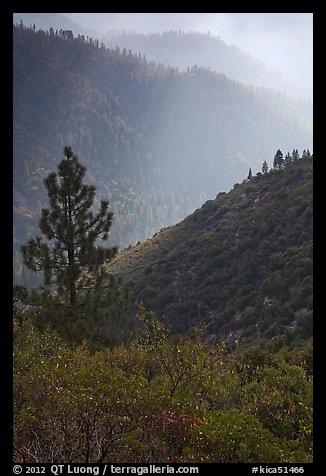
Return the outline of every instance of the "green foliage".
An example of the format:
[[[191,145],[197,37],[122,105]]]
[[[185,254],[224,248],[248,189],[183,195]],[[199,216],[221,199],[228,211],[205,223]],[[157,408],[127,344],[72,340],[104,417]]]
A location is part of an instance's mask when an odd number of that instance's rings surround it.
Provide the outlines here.
[[[244,392],[247,396],[244,400],[244,408],[249,408],[252,413],[256,415],[266,428],[268,428],[276,437],[291,439],[297,439],[302,432],[312,428],[311,410],[312,404],[312,393],[311,383],[306,377],[304,370],[300,367],[287,364],[281,365],[277,368],[265,368],[257,372],[254,380],[247,384],[244,388]],[[302,427],[304,421],[305,428]]]
[[[99,212],[94,213],[95,187],[83,184],[86,169],[72,152],[71,147],[64,147],[65,158],[58,164],[58,174],[52,173],[44,179],[51,209],[43,208],[39,224],[42,237],[31,239],[21,248],[25,265],[33,271],[43,273],[45,287],[38,293],[30,294],[29,301],[39,307],[38,324],[42,326],[49,322],[69,340],[76,341],[87,338],[91,341],[106,341],[109,327],[114,316],[120,316],[126,305],[126,292],[121,288],[119,279],[108,274],[102,265],[113,257],[117,249],[97,246],[98,239],[107,240],[112,221],[113,213],[108,211],[108,201],[101,201]],[[22,294],[22,286],[16,286],[16,295]],[[27,289],[23,297],[27,300]]]
[[[313,244],[312,211],[312,158],[301,158],[265,173],[259,178],[253,177],[227,193],[219,194],[216,198],[205,203],[202,207],[176,226],[165,229],[158,235],[135,248],[119,253],[109,266],[109,270],[120,275],[131,290],[131,297],[136,307],[140,299],[170,326],[172,333],[186,333],[199,323],[208,324],[207,335],[228,339],[231,344],[248,346],[259,339],[266,342],[277,335],[283,335],[287,344],[297,345],[312,337]]]
[[[22,325],[24,317],[25,311],[24,307],[28,299],[28,291],[26,287],[21,285],[15,285],[13,288],[13,317],[14,319],[18,319],[21,325]]]
[[[283,159],[283,154],[280,149],[278,149],[274,157],[273,167],[276,169],[280,169],[284,166],[285,162],[284,157]]]
[[[198,333],[191,339],[172,339],[162,324],[158,322],[153,314],[142,308],[140,312],[144,327],[141,335],[135,342],[91,353],[86,343],[79,346],[68,345],[50,328],[40,331],[36,329],[33,319],[29,318],[22,323],[14,321],[14,455],[17,462],[85,463],[108,462],[141,463],[218,462],[312,462],[311,397],[312,378],[310,372],[311,348],[291,350],[280,341],[273,341],[268,349],[254,348],[242,353],[228,352],[223,343],[212,346],[200,339]]]
[[[230,463],[269,462],[279,462],[282,458],[281,448],[277,441],[265,427],[252,415],[243,413],[238,410],[232,410],[228,412],[211,412],[200,428],[200,432],[202,436],[203,451],[205,455],[204,462]]]
[[[50,209],[43,207],[39,223],[39,227],[44,239],[51,242],[51,247],[39,237],[29,240],[22,248],[24,262],[28,268],[35,272],[43,272],[45,285],[55,284],[57,292],[74,309],[77,305],[77,291],[89,286],[88,282],[90,278],[86,274],[98,269],[103,262],[112,258],[116,250],[94,246],[97,239],[107,240],[112,221],[112,212],[108,212],[108,202],[102,200],[99,212],[95,216],[91,209],[95,198],[95,187],[83,184],[86,168],[79,163],[78,157],[74,155],[70,147],[64,147],[65,158],[58,164],[58,174],[52,173],[44,179],[50,205]]]
[[[27,237],[30,266],[45,271],[46,283],[58,276],[56,291],[47,287],[35,294],[20,286],[14,288],[14,461],[38,463],[154,462],[312,462],[312,155],[306,149],[300,160],[297,149],[283,162],[280,153],[270,173],[265,160],[261,174],[236,186],[229,194],[221,193],[175,227],[163,228],[166,223],[176,221],[203,202],[203,189],[208,196],[225,187],[229,176],[229,158],[240,178],[244,176],[248,149],[263,161],[273,143],[295,142],[299,129],[285,112],[274,116],[274,100],[197,66],[186,73],[148,63],[129,53],[102,48],[86,38],[14,28],[14,163],[15,245]],[[78,287],[84,277],[88,282],[78,290],[83,312],[78,312],[71,294],[71,274],[51,275],[50,267],[67,255],[60,247],[51,250],[47,241],[33,240],[36,210],[42,210],[45,198],[38,192],[45,177],[53,211],[42,211],[40,228],[50,242],[58,232],[62,238],[72,231],[60,217],[56,194],[64,191],[47,168],[53,166],[59,144],[71,143],[87,160],[91,177],[99,177],[99,193],[109,197],[116,213],[115,242],[135,242],[161,229],[153,239],[118,254],[107,270],[97,266],[108,256],[105,252],[93,253],[94,235],[105,237],[110,228],[106,202],[101,202],[99,216],[86,214],[94,195],[94,188],[80,188],[84,168],[74,175],[84,219],[99,224],[80,254],[73,280]],[[133,314],[125,327],[115,324],[124,311],[125,295],[115,274],[120,273],[129,284],[139,325],[135,326]],[[72,151],[66,148],[67,160],[58,172],[64,176]],[[309,132],[303,130],[299,140],[309,143]],[[212,160],[212,150],[219,150],[220,160]],[[232,133],[235,119],[240,135]],[[177,164],[185,172],[176,174]],[[120,343],[128,332],[128,343]],[[259,139],[269,137],[269,145]],[[254,131],[247,143],[248,131]]]
[[[262,168],[262,173],[264,174],[268,172],[268,165],[266,161],[266,159],[263,163]]]
[[[14,150],[13,159],[14,199],[14,252],[29,238],[35,236],[39,212],[46,204],[46,196],[43,190],[43,178],[56,167],[58,153],[67,143],[79,154],[97,188],[97,196],[108,198],[115,216],[110,238],[110,246],[118,245],[120,249],[144,240],[159,230],[182,219],[220,190],[227,190],[235,181],[241,181],[248,171],[248,166],[258,168],[263,160],[268,161],[276,143],[285,148],[295,144],[302,149],[311,145],[310,114],[302,114],[302,106],[275,92],[243,85],[223,75],[198,67],[183,71],[151,62],[134,54],[125,54],[113,45],[112,49],[98,48],[96,42],[82,37],[69,38],[63,33],[53,33],[14,26],[13,36]],[[32,285],[31,277],[23,271],[16,255],[14,272],[19,281]]]

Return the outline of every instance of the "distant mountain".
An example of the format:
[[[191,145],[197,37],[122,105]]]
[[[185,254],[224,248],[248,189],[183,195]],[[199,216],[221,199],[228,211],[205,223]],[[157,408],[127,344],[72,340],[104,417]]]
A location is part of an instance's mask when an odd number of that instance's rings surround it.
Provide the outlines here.
[[[147,308],[155,311],[158,316],[171,326],[172,332],[187,333],[196,325],[205,324],[207,333],[213,338],[224,338],[234,344],[241,345],[268,340],[277,335],[283,335],[290,346],[312,337],[312,199],[313,159],[309,157],[287,162],[284,168],[255,176],[241,184],[236,184],[230,192],[218,194],[215,200],[210,200],[183,221],[162,231],[152,238],[137,246],[119,253],[109,266],[109,270],[122,276],[124,284],[132,291],[132,305],[131,319],[137,312],[139,303],[143,302]]]
[[[42,180],[49,172],[55,171],[65,145],[69,145],[88,169],[86,181],[97,186],[97,197],[109,199],[114,215],[111,242],[121,248],[145,239],[161,228],[178,222],[218,192],[229,189],[233,184],[247,176],[249,167],[255,171],[260,169],[263,161],[270,162],[279,147],[285,152],[297,146],[300,150],[312,147],[312,129],[310,117],[300,103],[289,100],[284,95],[263,89],[248,87],[217,73],[195,66],[184,72],[162,66],[119,48],[108,49],[81,33],[76,39],[69,31],[33,31],[33,27],[16,26],[13,33],[14,143],[14,248],[16,252],[28,237],[38,234],[37,224],[41,208],[48,205]],[[15,261],[15,274],[21,278],[23,273],[18,257]]]
[[[25,26],[33,28],[34,24],[36,30],[41,29],[45,31],[49,31],[51,27],[55,30],[71,30],[75,34],[82,34],[90,36],[95,39],[98,38],[102,38],[104,35],[92,29],[87,28],[70,19],[64,15],[60,13],[13,13],[13,23],[18,25],[22,21]]]
[[[106,45],[110,47],[118,46],[122,48],[130,49],[133,53],[145,55],[147,59],[182,69],[190,68],[195,65],[202,67],[207,67],[218,73],[222,73],[231,78],[244,83],[283,91],[291,95],[304,95],[311,96],[311,89],[298,86],[281,72],[267,67],[263,62],[234,45],[229,45],[220,38],[212,35],[196,32],[168,31],[161,33],[141,34],[133,31],[111,30],[106,34],[105,41]]]
[[[175,21],[179,21],[189,28],[195,16],[187,14],[160,14],[159,20],[164,22],[159,28],[156,23],[158,19],[157,14],[122,14],[112,13],[106,16],[107,34],[86,27],[78,23],[78,16],[73,15],[77,20],[72,20],[67,14],[57,13],[13,13],[13,22],[18,25],[21,21],[28,27],[33,27],[47,31],[51,28],[55,30],[70,30],[75,34],[85,35],[104,42],[109,47],[119,46],[137,54],[146,55],[147,59],[182,69],[186,69],[195,65],[208,68],[244,83],[280,90],[291,96],[306,96],[309,100],[309,108],[312,112],[312,84],[302,72],[297,72],[293,81],[290,75],[278,70],[272,69],[256,58],[238,46],[228,44],[219,36],[214,36],[210,32],[202,33],[196,31],[195,23],[193,30],[186,32],[179,30],[167,30],[162,33],[141,33],[143,28],[142,21],[147,21],[154,31],[162,30],[164,24],[174,25]],[[258,17],[260,24],[264,24],[264,31],[268,32],[276,28],[280,28],[280,34],[285,34],[289,19],[287,15],[285,23],[279,15],[269,14],[267,21],[266,15],[262,14]],[[234,21],[239,29],[248,28],[249,15],[229,14],[228,20]],[[295,17],[296,26],[300,29],[300,18]],[[198,19],[207,14],[195,14]]]

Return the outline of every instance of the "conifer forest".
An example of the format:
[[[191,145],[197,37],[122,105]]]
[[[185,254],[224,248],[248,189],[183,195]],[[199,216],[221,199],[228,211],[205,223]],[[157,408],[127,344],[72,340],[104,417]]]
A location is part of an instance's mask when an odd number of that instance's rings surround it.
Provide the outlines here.
[[[13,460],[15,464],[191,464],[230,463],[297,465],[313,462],[313,196],[312,93],[304,74],[298,79],[267,65],[262,58],[246,51],[245,31],[236,29],[239,44],[230,44],[222,27],[255,15],[262,23],[255,33],[262,46],[272,28],[287,28],[289,45],[294,21],[309,21],[311,14],[86,14],[62,14],[13,14]],[[193,20],[206,19],[211,31],[186,27]],[[180,21],[180,28],[168,29],[162,21]],[[223,17],[220,36],[211,25]],[[152,23],[144,30],[148,15]]]

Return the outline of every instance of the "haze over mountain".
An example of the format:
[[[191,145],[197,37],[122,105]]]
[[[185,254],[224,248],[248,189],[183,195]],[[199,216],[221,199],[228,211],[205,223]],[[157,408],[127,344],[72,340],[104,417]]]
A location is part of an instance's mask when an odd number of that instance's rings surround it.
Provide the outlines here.
[[[308,111],[302,107],[302,102],[289,101],[283,95],[262,89],[246,87],[220,74],[196,66],[184,72],[152,63],[141,57],[118,49],[107,50],[97,42],[81,36],[75,39],[64,32],[55,34],[15,26],[14,31],[14,173],[15,247],[19,246],[28,231],[37,225],[37,210],[44,206],[46,201],[42,179],[47,173],[55,169],[64,147],[68,143],[87,166],[90,179],[94,180],[101,196],[109,198],[115,215],[112,242],[121,248],[146,238],[163,227],[177,222],[219,191],[227,189],[247,175],[250,166],[257,172],[264,160],[271,162],[277,147],[287,151],[296,146],[301,150],[312,147],[311,123]]]
[[[312,97],[312,78],[313,62],[312,51],[313,39],[312,35],[313,25],[313,13],[141,13],[81,14],[71,14],[66,15],[85,25],[91,26],[105,33],[112,29],[123,29],[145,34],[154,33],[160,33],[171,30],[187,32],[198,32],[212,35],[221,39],[229,46],[234,46],[252,55],[264,63],[270,71],[276,69],[282,81],[275,80],[274,88],[283,84],[286,89],[287,93],[296,94]],[[213,64],[203,64],[203,66],[210,66],[215,69]],[[205,58],[205,50],[202,48],[202,53]],[[171,50],[168,56],[173,56]],[[291,82],[293,90],[289,89]]]
[[[23,14],[26,20],[13,27],[13,174],[14,248],[13,337],[13,427],[13,458],[18,464],[77,463],[85,465],[109,463],[154,464],[249,463],[300,464],[313,462],[313,375],[312,330],[313,167],[311,99],[294,98],[266,86],[279,80],[259,60],[222,40],[213,28],[210,33],[194,28],[194,21],[203,26],[220,15],[226,28],[236,19],[240,35],[254,36],[267,52],[266,34],[297,33],[296,47],[311,50],[298,20],[310,21],[310,14],[253,14],[261,23],[244,22],[247,14],[67,14]],[[118,42],[132,39],[131,46],[105,47],[104,32],[113,25],[125,28]],[[133,21],[138,34],[127,31]],[[147,19],[152,20],[152,31],[148,30]],[[308,61],[304,66],[311,77]]]
[[[268,67],[261,61],[233,45],[229,46],[220,38],[207,34],[195,32],[168,31],[161,34],[153,33],[145,35],[134,32],[116,31],[107,32],[105,39],[105,44],[110,47],[117,45],[133,52],[146,55],[147,59],[152,60],[181,69],[186,69],[194,65],[201,67],[208,67],[214,71],[223,73],[229,77],[245,83],[283,91],[292,96],[302,94],[303,90],[277,70]]]
[[[22,20],[28,26],[35,24],[37,28],[71,29],[75,33],[89,35],[102,41],[105,36],[108,47],[114,42],[121,47],[125,46],[135,53],[145,54],[151,59],[181,68],[195,65],[209,67],[218,72],[224,72],[219,61],[218,51],[222,46],[237,58],[247,56],[247,61],[256,62],[255,70],[265,69],[262,82],[262,74],[251,74],[250,78],[238,76],[230,76],[241,81],[249,80],[257,84],[282,90],[291,95],[312,97],[312,13],[149,13],[67,13],[63,14],[45,13],[17,13],[13,15],[16,22]],[[166,37],[157,44],[157,36],[172,31],[180,33],[202,33],[211,38],[215,36],[215,41],[197,41],[197,46],[190,42],[186,45],[183,37],[172,46]],[[156,46],[143,36],[156,33]],[[234,66],[230,71],[234,73]]]
[[[59,30],[61,29],[73,31],[76,34],[82,34],[91,36],[94,38],[99,38],[103,35],[95,29],[90,28],[82,25],[74,21],[65,15],[58,13],[13,13],[13,23],[18,25],[22,21],[24,25],[28,27],[32,27],[35,25],[35,29],[41,29],[47,32],[51,28]]]

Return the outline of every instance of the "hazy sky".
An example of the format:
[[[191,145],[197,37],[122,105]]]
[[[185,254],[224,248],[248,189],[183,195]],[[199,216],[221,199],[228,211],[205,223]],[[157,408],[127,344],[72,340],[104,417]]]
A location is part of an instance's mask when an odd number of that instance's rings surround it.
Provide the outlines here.
[[[160,32],[167,30],[197,31],[207,33],[208,29],[214,36],[220,36],[226,43],[235,45],[261,59],[267,64],[275,67],[287,75],[304,75],[307,81],[312,82],[313,19],[313,13],[64,13],[71,19],[83,25],[103,33],[110,29],[117,28],[132,29],[142,33],[155,32]]]

